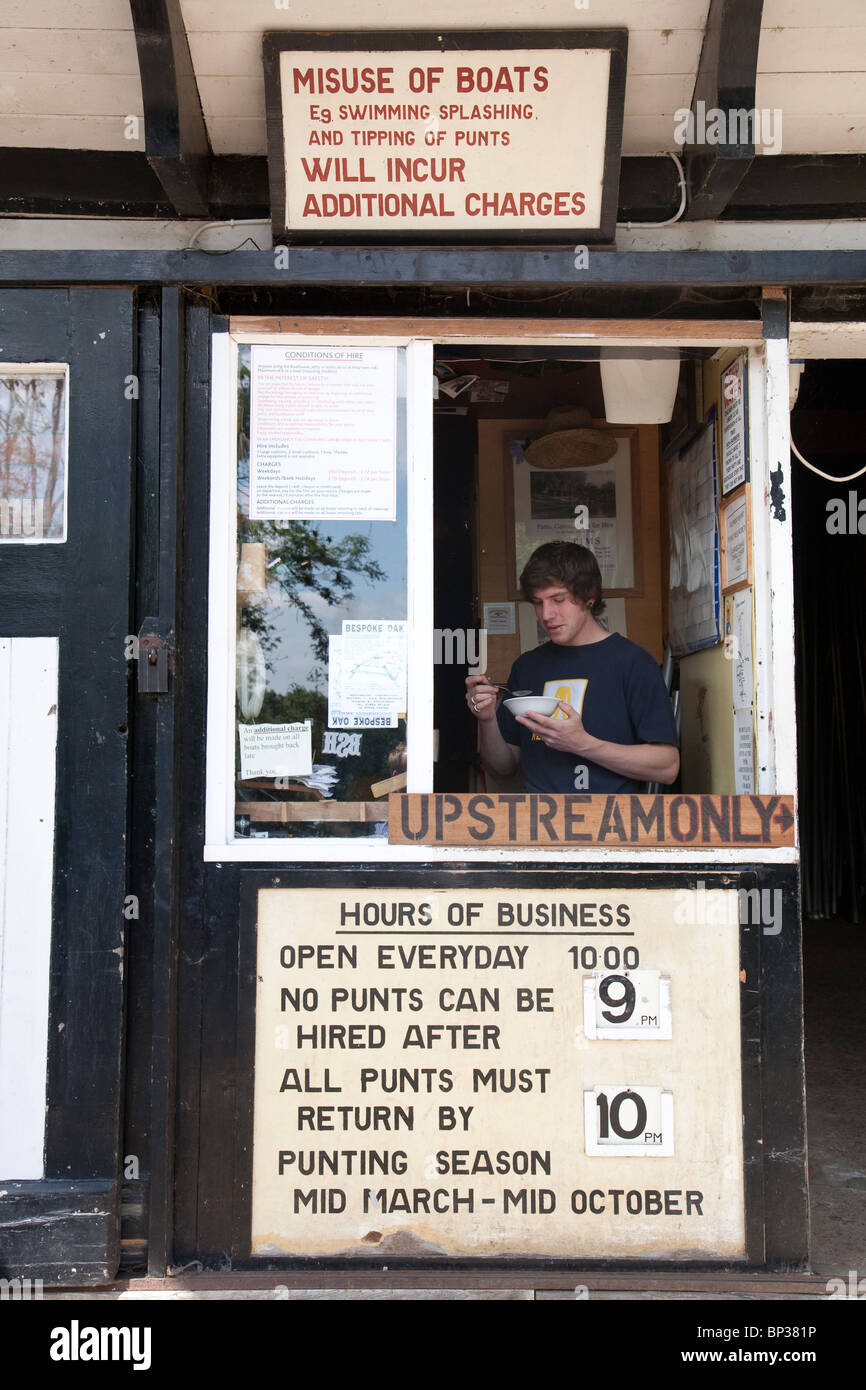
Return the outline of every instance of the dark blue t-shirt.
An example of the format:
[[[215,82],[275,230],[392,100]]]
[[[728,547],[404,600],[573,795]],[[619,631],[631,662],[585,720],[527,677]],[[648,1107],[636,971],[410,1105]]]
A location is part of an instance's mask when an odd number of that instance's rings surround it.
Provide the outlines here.
[[[510,671],[508,687],[556,697],[576,708],[589,735],[618,744],[659,743],[677,746],[679,741],[669,699],[659,668],[651,654],[615,632],[595,643],[573,646],[548,643],[520,656]],[[583,790],[594,793],[639,792],[645,784],[604,768],[581,755],[550,749],[501,704],[497,717],[504,740],[519,747],[525,787],[528,791],[562,793]],[[577,769],[588,768],[588,782]]]

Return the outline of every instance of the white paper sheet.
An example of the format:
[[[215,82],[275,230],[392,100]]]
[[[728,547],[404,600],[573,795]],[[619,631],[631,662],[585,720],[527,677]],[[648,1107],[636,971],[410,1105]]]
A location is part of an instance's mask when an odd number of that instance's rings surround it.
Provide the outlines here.
[[[306,722],[284,724],[238,724],[242,780],[257,777],[286,777],[294,775],[310,775],[312,767],[311,724]]]
[[[747,500],[745,493],[726,508],[722,514],[723,519],[725,554],[725,581],[726,587],[741,582],[748,577],[747,530]]]
[[[343,620],[341,636],[329,636],[328,727],[361,729],[381,727],[396,728],[399,714],[406,711],[406,622],[394,620]]]
[[[515,635],[515,602],[504,602],[500,603],[483,603],[483,626],[489,635]]]
[[[395,520],[396,511],[396,349],[389,348],[253,345],[251,350],[250,517],[261,520]]]
[[[740,357],[722,373],[722,495],[726,496],[744,482],[747,476],[746,405],[746,357]]]
[[[734,712],[734,742],[735,788],[736,794],[750,795],[755,792],[754,762],[754,722],[751,710]]]
[[[732,668],[732,695],[734,711],[750,710],[753,702],[754,680],[752,658],[752,637],[751,588],[742,590],[731,596],[731,613],[730,648]]]

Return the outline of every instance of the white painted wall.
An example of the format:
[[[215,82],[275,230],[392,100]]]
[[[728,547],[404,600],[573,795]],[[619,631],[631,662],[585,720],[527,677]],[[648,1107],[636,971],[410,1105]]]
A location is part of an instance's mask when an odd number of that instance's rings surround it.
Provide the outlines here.
[[[0,1117],[0,1179],[37,1179],[43,1176],[55,800],[59,642],[55,637],[0,639]]]

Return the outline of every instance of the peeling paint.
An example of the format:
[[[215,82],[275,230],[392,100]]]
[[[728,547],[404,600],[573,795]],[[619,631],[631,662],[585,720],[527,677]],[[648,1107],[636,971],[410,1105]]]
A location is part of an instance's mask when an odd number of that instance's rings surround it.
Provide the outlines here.
[[[770,497],[771,514],[774,520],[781,522],[786,521],[785,502],[785,497],[782,485],[783,481],[783,471],[781,463],[776,470],[770,473],[771,484]]]

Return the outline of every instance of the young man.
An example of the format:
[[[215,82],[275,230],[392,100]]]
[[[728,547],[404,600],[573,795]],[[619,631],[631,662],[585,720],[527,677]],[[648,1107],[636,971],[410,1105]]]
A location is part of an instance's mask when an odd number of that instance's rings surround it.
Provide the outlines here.
[[[657,664],[648,652],[616,633],[609,633],[596,621],[604,607],[599,566],[591,550],[571,542],[555,542],[541,546],[531,556],[520,578],[521,589],[549,636],[550,641],[517,659],[508,678],[509,689],[557,697],[559,707],[551,717],[535,714],[515,718],[503,705],[496,714],[497,690],[484,675],[470,675],[466,680],[468,706],[480,723],[482,761],[492,772],[505,776],[521,765],[527,791],[560,793],[582,790],[594,793],[638,792],[646,782],[674,783],[679,770],[678,738],[669,698]]]

